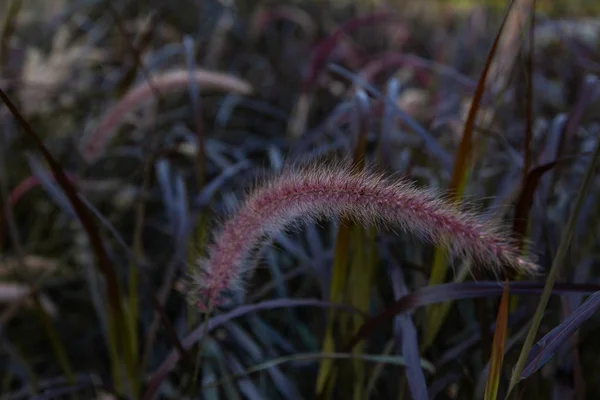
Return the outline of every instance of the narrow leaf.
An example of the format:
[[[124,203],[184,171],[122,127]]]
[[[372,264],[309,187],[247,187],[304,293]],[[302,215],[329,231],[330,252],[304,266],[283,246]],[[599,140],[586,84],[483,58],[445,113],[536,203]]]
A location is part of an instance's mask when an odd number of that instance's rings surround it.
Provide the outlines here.
[[[500,39],[512,7],[515,0],[511,0],[487,57],[484,68],[479,78],[463,130],[461,141],[455,156],[454,165],[449,188],[450,194],[455,201],[459,201],[464,191],[471,163],[473,134],[478,110],[485,91],[485,86],[486,80],[500,41]],[[446,277],[448,256],[446,251],[437,247],[434,254],[434,259],[431,273],[429,281],[429,285],[435,285],[444,281]],[[427,310],[427,332],[424,344],[425,348],[429,347],[433,342],[441,326],[440,322],[444,320],[447,314],[435,316],[438,320],[434,322],[434,314],[436,307],[432,307]],[[436,329],[431,329],[434,325]]]
[[[530,351],[534,343],[541,321],[560,270],[560,266],[564,263],[575,229],[579,214],[583,206],[588,191],[592,183],[596,167],[600,158],[600,139],[597,139],[596,147],[588,166],[582,183],[576,198],[574,206],[562,234],[559,246],[546,280],[545,286],[539,301],[538,306],[532,320],[532,325],[529,331],[514,369],[512,373],[507,398],[519,382]]]
[[[493,281],[479,281],[477,282],[449,283],[432,286],[428,286],[401,297],[381,312],[365,321],[355,336],[341,351],[347,351],[362,340],[370,336],[378,328],[398,315],[409,312],[423,306],[455,300],[500,296],[503,292],[505,283]],[[554,295],[569,293],[590,294],[600,289],[599,285],[579,284],[568,284],[558,283],[550,292]],[[517,294],[539,295],[544,287],[542,283],[522,281],[514,282],[510,281],[510,295]]]
[[[600,292],[597,292],[592,295],[567,318],[558,326],[549,332],[532,347],[527,358],[526,364],[521,374],[521,379],[525,379],[540,369],[552,356],[559,347],[580,328],[580,326],[600,309]]]
[[[488,373],[488,378],[485,390],[484,399],[487,400],[496,400],[502,369],[506,337],[508,325],[509,305],[509,284],[506,280],[498,311],[494,336],[492,344],[492,352],[490,360],[490,367]]]

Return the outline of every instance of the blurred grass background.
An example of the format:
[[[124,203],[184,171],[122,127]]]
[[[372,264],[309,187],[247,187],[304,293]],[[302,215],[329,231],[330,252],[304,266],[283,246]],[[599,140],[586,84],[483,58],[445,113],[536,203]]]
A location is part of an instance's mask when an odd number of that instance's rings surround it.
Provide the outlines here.
[[[0,392],[5,399],[46,398],[195,398],[210,399],[388,398],[490,399],[523,395],[535,399],[596,398],[600,391],[595,375],[598,364],[598,267],[600,253],[598,200],[600,182],[594,168],[600,125],[600,1],[517,0],[509,12],[505,1],[332,1],[122,0],[6,0],[0,4],[0,87],[5,95],[0,111]],[[290,160],[327,159],[336,156],[350,157],[360,169],[365,165],[439,190],[450,190],[490,218],[499,218],[541,265],[540,277],[485,275],[410,235],[356,226],[345,220],[321,221],[276,237],[260,251],[246,295],[213,315],[202,315],[186,297],[186,274],[203,251],[210,232],[264,171],[277,172]],[[519,296],[504,294],[501,281]]]

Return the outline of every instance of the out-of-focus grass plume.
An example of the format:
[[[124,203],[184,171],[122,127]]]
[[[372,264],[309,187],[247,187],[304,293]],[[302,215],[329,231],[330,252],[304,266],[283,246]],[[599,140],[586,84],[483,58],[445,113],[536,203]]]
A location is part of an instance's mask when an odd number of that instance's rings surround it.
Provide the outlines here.
[[[600,185],[596,164],[600,150],[600,2],[588,0],[515,0],[509,14],[506,1],[410,0],[260,1],[6,0],[0,3],[0,388],[1,398],[245,399],[361,399],[599,398],[597,371],[600,240],[598,236]],[[537,262],[536,274],[520,274],[484,267],[506,254]],[[191,298],[228,300],[202,310]],[[446,248],[457,250],[457,257],[446,257]]]

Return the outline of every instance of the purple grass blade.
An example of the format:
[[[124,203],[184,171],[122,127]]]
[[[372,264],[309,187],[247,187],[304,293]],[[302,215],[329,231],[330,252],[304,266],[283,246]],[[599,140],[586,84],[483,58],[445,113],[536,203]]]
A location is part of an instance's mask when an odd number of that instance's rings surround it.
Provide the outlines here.
[[[253,363],[260,363],[266,360],[265,354],[270,353],[267,357],[271,358],[280,356],[276,352],[270,351],[266,347],[264,351],[261,347],[248,333],[237,324],[229,321],[226,326],[236,343],[245,349],[252,359]],[[300,397],[294,383],[284,375],[279,366],[273,366],[266,369],[266,370],[279,392],[286,398],[296,399]]]
[[[69,218],[79,221],[73,208],[67,197],[54,179],[51,178],[48,170],[44,168],[38,158],[27,153],[27,159],[33,174],[39,179],[40,184],[56,205],[64,211]],[[106,297],[103,293],[103,281],[102,274],[95,270],[93,263],[87,256],[84,265],[84,272],[90,292],[92,303],[96,313],[101,323],[102,330],[105,335],[107,334],[106,303]],[[82,195],[78,195],[81,199]]]
[[[419,347],[417,331],[410,315],[408,314],[402,314],[395,318],[395,338],[397,351],[400,351],[405,360],[406,364],[405,372],[409,388],[413,399],[428,399],[428,391],[425,377],[421,365],[421,360],[419,352]],[[405,282],[404,275],[399,266],[395,266],[389,272],[395,297],[403,296],[409,293]]]
[[[593,294],[567,318],[558,326],[548,333],[533,346],[529,353],[526,365],[521,374],[521,379],[525,379],[540,369],[552,356],[559,346],[563,343],[588,319],[600,309],[600,291]]]
[[[393,157],[396,157],[392,153],[392,139],[396,134],[397,126],[393,108],[388,102],[385,102],[381,124],[381,129],[379,135],[379,153],[380,165],[387,166],[391,165]],[[398,79],[393,78],[387,84],[386,92],[385,96],[395,105],[401,89],[401,85]]]
[[[174,242],[175,246],[185,246],[186,223],[189,219],[188,213],[187,194],[185,183],[181,174],[172,171],[170,163],[166,160],[162,159],[156,163],[156,174],[158,183],[160,187]]]
[[[449,301],[498,296],[502,294],[504,283],[496,281],[481,281],[477,282],[469,282],[451,283],[428,286],[401,297],[377,315],[369,318],[359,329],[355,336],[342,348],[346,352],[351,351],[354,346],[364,339],[368,337],[379,327],[399,314],[406,313],[423,306]],[[590,294],[600,290],[600,286],[587,284],[570,284],[558,283],[553,286],[552,295],[558,295],[572,293],[579,293]],[[519,281],[514,282],[510,281],[510,294],[535,294],[539,295],[543,290],[544,284],[539,282]]]
[[[277,299],[254,304],[243,305],[232,310],[226,313],[219,314],[209,320],[206,331],[209,332],[229,321],[247,314],[263,310],[298,307],[306,307],[310,306],[314,307],[329,308],[333,307],[356,313],[362,314],[358,309],[342,304],[334,303],[312,299]],[[180,359],[179,353],[174,349],[166,358],[152,375],[145,393],[142,398],[148,400],[153,399],[155,394],[169,372],[173,369]],[[191,332],[182,342],[184,348],[188,349],[200,340],[204,336],[205,328],[203,323]]]
[[[248,355],[249,355],[253,362],[261,362],[263,358],[263,352],[261,348],[248,333],[235,322],[229,322],[223,327],[228,331],[236,346],[243,348]]]
[[[248,376],[244,379],[239,379],[237,383],[239,391],[244,394],[247,399],[252,400],[261,400],[265,398],[264,395]],[[238,358],[231,352],[225,352],[225,361],[231,371],[235,374],[240,374],[244,372],[244,368]]]
[[[193,201],[193,209],[197,210],[209,204],[216,193],[225,185],[226,181],[232,178],[243,171],[251,167],[251,164],[249,160],[244,160],[224,168],[220,174],[205,185]]]
[[[387,96],[383,96],[374,86],[366,82],[357,75],[338,65],[332,64],[328,67],[332,71],[351,81],[356,86],[361,88],[371,95],[382,101],[385,105],[390,107],[394,114],[419,135],[424,142],[428,150],[436,156],[437,156],[439,161],[446,170],[451,170],[453,162],[450,155],[425,128],[405,112],[398,107],[396,103],[390,100]]]
[[[291,342],[289,337],[284,337],[281,331],[272,327],[257,315],[251,315],[249,318],[249,322],[250,328],[255,336],[261,338],[262,342],[274,353],[277,349],[281,350],[285,353],[295,353],[299,352],[296,346]]]
[[[275,385],[279,391],[284,397],[284,399],[291,399],[295,400],[302,399],[294,382],[291,378],[289,378],[278,368],[269,368],[268,372]]]
[[[59,207],[71,218],[76,218],[76,215],[67,197],[63,192],[56,180],[51,178],[48,170],[44,168],[38,158],[30,154],[26,154],[27,160],[32,172],[39,180],[40,184],[46,192],[55,203]]]
[[[276,296],[281,298],[288,297],[286,285],[282,273],[277,257],[275,253],[272,249],[267,249],[263,252],[264,256],[263,258],[271,274],[274,285]]]

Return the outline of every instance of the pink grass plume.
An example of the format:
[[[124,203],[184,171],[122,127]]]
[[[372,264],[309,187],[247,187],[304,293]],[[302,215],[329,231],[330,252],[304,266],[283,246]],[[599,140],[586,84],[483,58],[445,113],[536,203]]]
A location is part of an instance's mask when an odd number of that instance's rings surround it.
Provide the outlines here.
[[[98,158],[115,135],[125,116],[146,100],[154,98],[154,90],[161,94],[179,91],[194,83],[204,90],[213,90],[217,89],[249,96],[254,91],[250,83],[237,77],[214,71],[199,69],[191,71],[184,69],[174,69],[162,73],[151,78],[150,82],[144,81],[133,88],[117,103],[106,112],[91,135],[83,140],[81,147],[81,153],[86,162],[92,162]]]
[[[308,167],[290,168],[253,190],[216,233],[205,258],[198,261],[197,271],[191,278],[190,296],[202,311],[206,311],[222,305],[227,293],[243,292],[243,278],[252,269],[250,259],[253,253],[267,238],[281,232],[293,223],[304,223],[325,217],[345,216],[363,224],[379,224],[400,229],[417,235],[447,249],[455,256],[462,257],[497,271],[508,269],[531,273],[537,270],[537,266],[520,255],[509,235],[504,233],[499,225],[484,221],[474,213],[462,210],[459,206],[445,200],[436,192],[419,188],[405,180],[392,180],[371,172],[355,171],[343,164],[330,166],[315,165]]]

